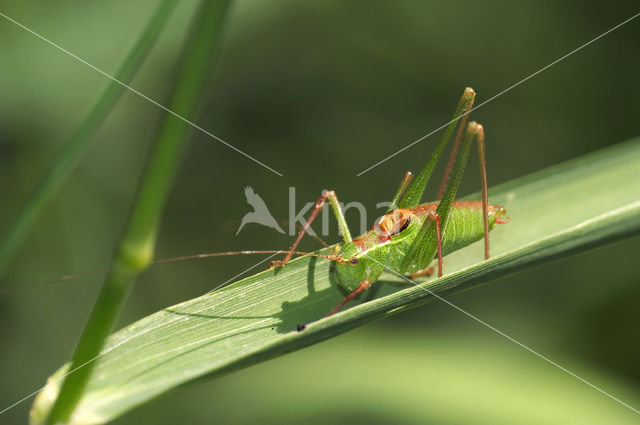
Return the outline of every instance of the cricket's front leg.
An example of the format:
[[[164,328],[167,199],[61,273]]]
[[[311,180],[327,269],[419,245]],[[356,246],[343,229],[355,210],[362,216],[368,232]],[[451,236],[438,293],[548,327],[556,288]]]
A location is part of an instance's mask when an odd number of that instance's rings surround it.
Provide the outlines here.
[[[347,296],[334,308],[325,316],[325,318],[333,315],[339,311],[343,306],[355,298],[361,293],[370,287],[372,283],[370,280],[366,279],[360,283],[358,287]],[[297,327],[297,331],[300,332],[306,329],[306,324],[299,324]]]
[[[339,228],[343,236],[345,243],[351,242],[352,238],[343,212],[341,208],[336,193],[332,190],[324,191],[315,203],[314,208],[307,221],[299,233],[286,256],[283,260],[277,260],[272,262],[269,268],[285,266],[289,262],[302,238],[309,228],[322,209],[327,199],[328,199],[336,217]]]
[[[324,317],[329,317],[336,313],[347,303],[352,300],[365,290],[371,286],[371,280],[365,279],[360,283],[358,287],[347,296],[334,308]]]

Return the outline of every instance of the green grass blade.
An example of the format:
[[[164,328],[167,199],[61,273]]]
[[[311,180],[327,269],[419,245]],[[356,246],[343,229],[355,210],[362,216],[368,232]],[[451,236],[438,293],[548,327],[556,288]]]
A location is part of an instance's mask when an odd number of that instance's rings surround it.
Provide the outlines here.
[[[73,423],[109,421],[127,411],[176,387],[236,370],[324,340],[358,326],[425,303],[433,299],[424,289],[411,285],[393,285],[388,282],[403,282],[391,275],[383,275],[381,292],[375,300],[351,305],[348,309],[329,318],[310,324],[304,332],[296,333],[296,325],[318,319],[343,298],[343,294],[334,287],[330,263],[322,259],[303,257],[293,261],[283,269],[264,271],[215,292],[168,308],[144,318],[112,335],[108,341],[73,417]],[[534,264],[638,233],[640,229],[640,186],[637,177],[640,166],[640,138],[493,188],[490,192],[490,202],[505,205],[512,221],[491,231],[492,259],[483,262],[483,246],[480,242],[447,256],[444,278],[426,281],[423,286],[440,295],[463,289],[502,275],[523,269]],[[43,391],[34,404],[34,411],[46,409],[48,403]],[[55,394],[57,383],[49,385],[49,395]]]
[[[89,144],[91,137],[106,118],[126,89],[119,82],[111,81],[85,119],[64,144],[62,149],[53,161],[17,216],[9,226],[0,244],[0,276],[3,274],[12,257],[19,248],[27,236],[31,227],[49,201],[53,197],[80,159]],[[164,0],[158,7],[154,14],[115,75],[116,79],[124,83],[130,82],[148,54],[169,18],[176,4],[176,0]]]
[[[125,231],[117,247],[111,268],[74,353],[71,368],[79,370],[64,379],[61,390],[48,419],[49,424],[68,423],[83,393],[87,382],[96,363],[91,361],[102,349],[106,339],[113,327],[130,289],[137,276],[149,265],[152,260],[158,224],[184,147],[189,126],[185,121],[172,114],[167,114],[148,159]],[[229,2],[225,1],[203,1],[196,14],[180,63],[178,76],[169,105],[170,110],[181,116],[192,116],[209,75],[214,56],[213,52],[220,37]]]

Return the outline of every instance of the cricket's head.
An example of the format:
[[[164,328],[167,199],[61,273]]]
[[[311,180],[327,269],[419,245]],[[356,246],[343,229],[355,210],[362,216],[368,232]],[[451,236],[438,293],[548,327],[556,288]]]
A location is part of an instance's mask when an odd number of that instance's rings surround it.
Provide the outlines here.
[[[348,291],[354,290],[363,280],[367,278],[367,264],[372,261],[362,254],[361,249],[356,241],[351,241],[341,246],[337,256],[345,261],[336,262],[336,268],[339,284]]]

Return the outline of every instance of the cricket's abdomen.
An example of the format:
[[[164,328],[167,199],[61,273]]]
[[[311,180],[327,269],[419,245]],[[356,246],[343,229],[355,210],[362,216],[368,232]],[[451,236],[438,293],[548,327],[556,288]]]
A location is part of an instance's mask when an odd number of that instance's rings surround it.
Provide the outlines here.
[[[447,222],[443,229],[443,256],[469,245],[483,238],[484,234],[484,225],[482,205],[482,201],[455,201],[452,205]],[[500,205],[490,205],[488,207],[488,212],[489,230],[492,229],[496,221],[497,214],[501,214],[504,209]],[[426,215],[431,211],[435,212],[438,205],[437,203],[418,205],[414,210],[416,214],[422,216]]]
[[[451,209],[444,233],[443,238],[443,255],[453,252],[481,239],[484,237],[484,223],[482,207],[478,209],[473,207],[465,206],[462,206]],[[497,218],[490,205],[488,217],[489,225],[489,230],[491,230]]]

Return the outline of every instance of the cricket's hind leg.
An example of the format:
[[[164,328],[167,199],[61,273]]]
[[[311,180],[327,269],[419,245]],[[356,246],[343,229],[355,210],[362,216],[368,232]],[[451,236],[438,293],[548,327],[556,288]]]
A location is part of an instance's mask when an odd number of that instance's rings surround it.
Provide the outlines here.
[[[484,130],[482,125],[475,122],[470,122],[467,128],[467,133],[474,135],[478,148],[478,155],[480,171],[482,200],[483,214],[484,236],[485,259],[490,259],[489,248],[489,231],[488,208],[488,197],[486,165],[486,156]],[[460,127],[453,146],[437,196],[438,201],[442,200],[450,177],[453,170],[453,166],[457,158],[461,141],[462,127]]]
[[[442,237],[442,224],[440,215],[434,211],[430,211],[426,213],[426,218],[420,233],[427,230],[431,223],[434,223],[435,229],[436,250],[438,262],[438,277],[443,277]],[[425,261],[425,259],[419,258],[419,253],[415,250],[414,253],[407,256],[413,256],[413,258],[407,258],[407,263],[412,263],[418,260],[418,267],[425,267],[409,275],[411,279],[423,276],[430,276],[433,272],[433,267],[428,267],[431,262],[431,258]]]
[[[411,171],[407,171],[404,176],[398,189],[391,203],[386,212],[386,214],[398,208],[400,202],[404,196],[409,186],[409,185],[413,178],[413,175]]]
[[[485,258],[489,257],[488,216],[488,208],[484,146],[484,131],[482,125],[472,121],[468,126],[461,145],[459,157],[455,161],[455,166],[450,175],[444,178],[451,177],[435,211],[429,213],[436,213],[442,223],[442,227],[446,226],[451,208],[456,196],[457,190],[463,174],[473,142],[477,140],[481,165],[481,172],[483,199],[482,205],[483,213],[485,248]],[[400,269],[405,274],[411,264],[416,264],[418,268],[426,268],[431,262],[438,249],[441,250],[442,240],[442,234],[436,221],[431,227],[432,219],[425,222],[406,253]],[[438,253],[439,278],[442,275],[442,264],[441,253]]]
[[[481,176],[481,187],[483,207],[484,245],[485,243],[485,260],[490,258],[489,248],[490,250],[489,237],[488,203],[488,195],[486,167],[486,157],[484,135],[484,131],[481,125],[477,140],[478,152]]]
[[[473,105],[474,98],[464,106],[464,112],[460,119],[460,123],[445,169],[444,175],[440,185],[436,199],[440,200],[444,194],[445,190],[459,151],[464,133],[467,128],[466,124]]]
[[[456,135],[452,155],[449,160],[451,168],[457,155],[468,116],[472,109],[475,98],[475,91],[468,86],[464,91],[455,110],[452,118],[445,130],[440,141],[436,146],[431,156],[423,168],[413,181],[411,185],[406,191],[401,200],[398,201],[398,208],[411,208],[419,205],[423,194],[441,154],[448,143],[456,126],[460,126]]]
[[[311,225],[322,209],[328,198],[337,220],[339,228],[343,236],[345,243],[351,242],[352,238],[336,194],[332,189],[328,191],[324,191],[315,203],[314,208],[307,221],[303,227],[283,260],[277,260],[272,262],[269,268],[277,267],[281,267],[285,265],[289,262],[302,238],[308,232]]]

